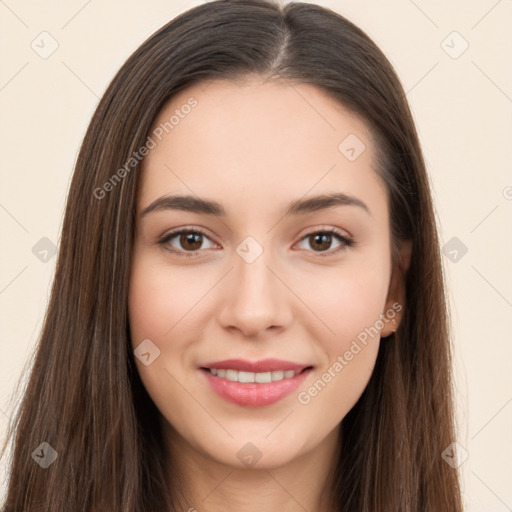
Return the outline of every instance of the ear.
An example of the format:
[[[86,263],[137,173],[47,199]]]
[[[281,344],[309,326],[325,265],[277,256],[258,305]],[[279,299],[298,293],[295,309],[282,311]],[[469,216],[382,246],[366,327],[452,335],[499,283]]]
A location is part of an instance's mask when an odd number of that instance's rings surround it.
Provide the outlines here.
[[[398,251],[397,260],[393,266],[389,288],[384,312],[383,313],[385,325],[381,332],[381,337],[387,337],[394,333],[397,329],[400,323],[403,314],[405,302],[405,276],[410,264],[412,252],[412,239],[402,241]],[[386,312],[393,312],[396,314],[391,318],[392,315],[386,314]]]

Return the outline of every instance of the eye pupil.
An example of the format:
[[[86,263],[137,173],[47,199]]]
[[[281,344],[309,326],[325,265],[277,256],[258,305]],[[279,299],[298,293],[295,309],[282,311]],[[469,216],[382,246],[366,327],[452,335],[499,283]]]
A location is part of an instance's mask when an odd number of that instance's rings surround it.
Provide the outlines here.
[[[192,233],[188,233],[182,234],[180,238],[180,242],[183,248],[193,251],[200,249],[202,242],[202,234],[196,233]],[[193,245],[191,246],[187,244]]]
[[[331,243],[331,240],[332,236],[328,234],[324,233],[316,233],[312,235],[311,234],[311,238],[315,241],[312,245],[312,246],[316,251],[315,246],[316,243],[320,244],[319,251],[323,250],[328,249]]]

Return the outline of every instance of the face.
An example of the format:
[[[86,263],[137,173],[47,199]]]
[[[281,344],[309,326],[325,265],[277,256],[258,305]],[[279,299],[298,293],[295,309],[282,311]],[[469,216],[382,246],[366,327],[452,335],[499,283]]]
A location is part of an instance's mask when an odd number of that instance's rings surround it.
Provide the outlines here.
[[[367,125],[321,91],[311,85],[290,85],[253,78],[241,83],[218,81],[194,85],[174,96],[155,121],[139,179],[136,228],[129,298],[129,313],[132,345],[141,380],[160,412],[167,432],[177,445],[190,447],[206,459],[240,468],[259,457],[258,467],[275,467],[292,461],[334,439],[341,421],[359,398],[371,377],[381,338],[397,327],[389,320],[400,318],[399,287],[392,269],[388,204],[385,185],[376,172],[376,153]],[[336,194],[337,200],[321,201]],[[190,200],[171,198],[186,195]]]

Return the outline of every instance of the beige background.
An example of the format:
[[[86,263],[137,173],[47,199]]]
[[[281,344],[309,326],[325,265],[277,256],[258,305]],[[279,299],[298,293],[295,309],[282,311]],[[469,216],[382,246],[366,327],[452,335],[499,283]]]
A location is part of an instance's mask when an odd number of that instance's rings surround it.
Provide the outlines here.
[[[510,333],[512,314],[512,132],[512,4],[510,0],[449,1],[404,0],[314,1],[346,16],[368,33],[394,64],[408,94],[431,176],[443,244],[455,237],[468,248],[464,255],[455,246],[447,245],[445,261],[451,303],[456,350],[456,372],[459,397],[460,443],[470,455],[461,466],[468,512],[512,512],[512,341]],[[2,435],[14,405],[10,401],[16,383],[35,346],[44,315],[56,258],[43,262],[31,250],[44,236],[57,245],[67,190],[78,148],[95,106],[115,72],[143,40],[177,14],[201,2],[195,1],[48,0],[42,4],[17,0],[0,1],[0,65],[1,151],[0,228],[2,244],[0,274],[0,309],[2,317],[0,371],[0,428]],[[31,46],[31,42],[40,53],[58,44],[56,51],[44,60]],[[1,481],[5,480],[5,461],[0,461]]]

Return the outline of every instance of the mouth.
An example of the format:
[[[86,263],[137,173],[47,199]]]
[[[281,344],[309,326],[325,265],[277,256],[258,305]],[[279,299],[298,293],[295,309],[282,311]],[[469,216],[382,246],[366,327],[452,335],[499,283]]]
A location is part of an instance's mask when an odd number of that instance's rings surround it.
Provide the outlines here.
[[[240,360],[229,360],[212,363],[199,367],[213,391],[222,398],[231,403],[241,406],[249,406],[256,407],[275,403],[289,395],[301,385],[313,369],[313,365],[298,364],[280,360],[272,360],[268,359],[256,363]]]
[[[247,383],[255,383],[262,384],[274,382],[278,382],[283,380],[292,379],[296,376],[314,367],[308,366],[298,370],[280,370],[261,372],[240,371],[233,369],[221,369],[201,367],[201,370],[208,372],[215,377],[227,379],[232,382]]]

